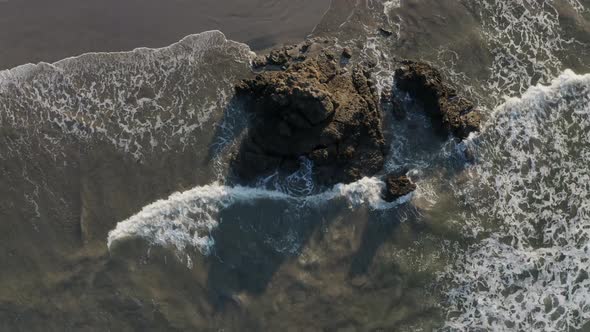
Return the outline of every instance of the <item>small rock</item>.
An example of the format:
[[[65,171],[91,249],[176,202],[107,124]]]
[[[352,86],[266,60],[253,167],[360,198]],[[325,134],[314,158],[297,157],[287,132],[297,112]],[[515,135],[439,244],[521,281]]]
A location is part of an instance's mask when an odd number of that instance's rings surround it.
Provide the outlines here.
[[[342,57],[349,59],[352,57],[352,53],[350,49],[348,48],[344,48],[342,52]]]
[[[379,31],[383,36],[388,37],[392,36],[394,33],[391,31],[382,27],[381,28],[380,26]]]
[[[305,42],[303,45],[302,44],[299,50],[302,53],[306,53],[309,49],[312,44],[312,42],[310,41]]]
[[[386,186],[382,194],[383,199],[388,202],[392,202],[416,190],[416,186],[406,175],[402,175],[398,174],[391,174],[387,176],[385,180]]]
[[[289,62],[290,58],[285,48],[281,48],[283,49],[276,49],[272,51],[271,52],[267,57],[267,63],[271,65],[283,66]]]

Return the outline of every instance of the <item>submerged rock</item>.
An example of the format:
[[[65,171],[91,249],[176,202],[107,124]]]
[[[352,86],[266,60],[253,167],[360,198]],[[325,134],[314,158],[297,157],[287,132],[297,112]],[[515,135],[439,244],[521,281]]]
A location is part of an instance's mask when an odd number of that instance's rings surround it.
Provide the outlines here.
[[[343,57],[347,59],[353,58],[352,57],[352,52],[350,48],[345,47],[344,49],[343,47],[342,53],[342,57]]]
[[[404,61],[401,66],[395,73],[395,79],[397,88],[409,94],[423,104],[425,110],[432,118],[434,122],[440,125],[444,129],[449,131],[455,136],[461,139],[466,138],[471,132],[478,131],[481,123],[481,115],[472,102],[457,94],[456,90],[454,89],[444,81],[439,71],[427,63],[414,61]]]
[[[384,200],[388,202],[392,202],[402,197],[411,193],[416,190],[416,186],[406,175],[394,174],[389,174],[385,179],[386,186],[383,191],[382,196]]]
[[[264,71],[251,80],[245,80],[236,86],[237,97],[243,100],[246,109],[253,117],[249,132],[233,162],[233,169],[243,180],[250,180],[278,169],[291,170],[296,168],[301,157],[314,161],[314,179],[321,184],[330,185],[341,182],[348,183],[376,173],[382,169],[386,149],[381,126],[381,118],[375,88],[369,79],[370,74],[364,67],[341,68],[334,54],[324,51],[302,61],[290,61],[285,71]]]

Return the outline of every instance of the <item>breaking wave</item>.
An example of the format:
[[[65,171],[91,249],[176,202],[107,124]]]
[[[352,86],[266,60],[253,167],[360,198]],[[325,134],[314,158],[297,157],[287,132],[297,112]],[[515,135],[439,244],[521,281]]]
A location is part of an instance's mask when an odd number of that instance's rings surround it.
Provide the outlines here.
[[[129,238],[142,238],[151,244],[173,248],[182,253],[186,248],[196,248],[204,254],[209,254],[214,244],[211,232],[220,224],[219,213],[224,209],[238,203],[254,204],[263,201],[279,201],[287,204],[297,212],[307,209],[320,207],[326,203],[341,199],[351,208],[366,204],[373,209],[386,209],[405,202],[411,198],[411,194],[403,197],[391,204],[382,200],[381,195],[385,183],[377,178],[364,178],[356,182],[349,184],[339,184],[322,193],[308,196],[294,196],[281,191],[239,186],[232,187],[216,184],[197,187],[182,193],[175,193],[167,199],[158,201],[143,208],[140,212],[124,221],[118,223],[115,229],[109,232],[108,241],[109,248],[117,242]]]
[[[465,233],[479,241],[460,254],[455,263],[442,278],[453,287],[446,291],[448,302],[448,319],[445,330],[524,330],[563,331],[573,328],[579,328],[590,319],[590,262],[588,256],[590,248],[590,170],[587,162],[590,158],[590,75],[578,75],[568,69],[548,86],[539,85],[529,89],[519,98],[510,99],[496,110],[479,139],[474,142],[477,147],[477,164],[469,170],[470,184],[462,187],[457,194],[459,201],[465,202],[465,213],[459,218],[464,224]]]

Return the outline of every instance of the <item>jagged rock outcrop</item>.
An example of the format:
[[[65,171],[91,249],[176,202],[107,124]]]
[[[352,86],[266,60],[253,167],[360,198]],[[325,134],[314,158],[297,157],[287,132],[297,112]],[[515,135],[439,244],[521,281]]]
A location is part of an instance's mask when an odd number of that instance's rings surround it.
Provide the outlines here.
[[[247,181],[276,169],[291,170],[297,169],[301,156],[314,161],[314,179],[321,184],[330,185],[340,182],[351,182],[376,173],[382,169],[386,149],[381,126],[381,115],[375,89],[369,78],[370,74],[365,68],[358,66],[348,68],[340,66],[338,56],[328,51],[323,51],[302,61],[300,56],[295,62],[286,54],[288,64],[282,62],[286,69],[281,71],[264,71],[253,79],[243,81],[236,87],[237,97],[243,101],[246,109],[253,117],[250,129],[232,165],[237,175]]]
[[[423,104],[425,110],[432,118],[434,123],[440,125],[443,129],[447,130],[460,139],[466,138],[471,132],[478,131],[481,120],[481,116],[472,102],[457,94],[456,90],[446,83],[444,81],[439,71],[427,63],[414,61],[403,61],[401,67],[396,70],[395,75],[396,86],[400,90],[408,93],[417,100]]]

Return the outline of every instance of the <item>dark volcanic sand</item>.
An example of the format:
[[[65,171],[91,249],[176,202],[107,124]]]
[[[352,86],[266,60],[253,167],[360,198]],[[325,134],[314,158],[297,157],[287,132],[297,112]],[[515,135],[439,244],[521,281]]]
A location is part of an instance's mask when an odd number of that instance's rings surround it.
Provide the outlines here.
[[[187,35],[213,29],[221,30],[229,38],[246,43],[255,49],[265,48],[272,45],[301,39],[311,32],[328,8],[330,0],[141,0],[110,0],[100,1],[78,0],[0,0],[0,69],[5,69],[29,62],[52,62],[71,56],[87,52],[128,50],[138,47],[161,47],[169,45]]]

